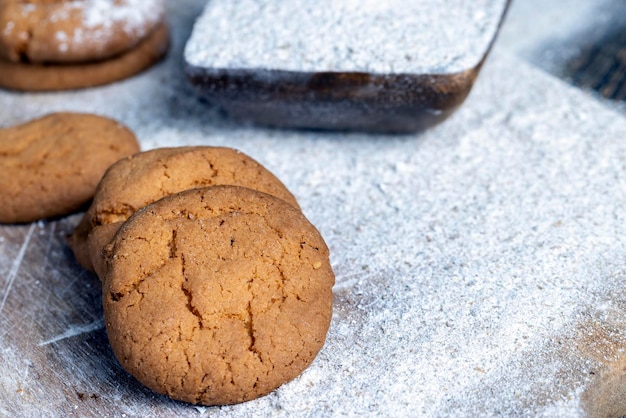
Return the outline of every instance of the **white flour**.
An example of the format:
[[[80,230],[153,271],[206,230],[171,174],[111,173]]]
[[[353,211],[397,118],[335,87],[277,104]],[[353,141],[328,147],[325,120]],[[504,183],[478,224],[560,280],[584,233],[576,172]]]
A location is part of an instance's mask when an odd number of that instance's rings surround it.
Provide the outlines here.
[[[214,68],[255,68],[300,71],[338,71],[380,73],[453,73],[472,68],[481,60],[494,36],[505,5],[505,0],[411,0],[362,0],[319,0],[214,0],[209,2],[202,16],[197,22],[185,52],[186,61],[194,66]]]
[[[141,31],[147,26],[146,23],[153,22],[161,18],[163,11],[163,5],[161,0],[127,0],[123,1],[103,0],[89,0],[82,2],[72,2],[75,3],[84,4],[84,25],[89,28],[92,28],[100,26],[106,28],[111,26],[117,22],[122,22],[124,31],[128,33],[136,33]]]
[[[163,0],[124,0],[120,1],[108,0],[89,0],[79,1],[75,0],[63,4],[62,8],[48,14],[46,18],[49,22],[54,23],[65,21],[77,13],[82,13],[82,27],[75,28],[69,33],[62,31],[56,32],[55,37],[59,42],[58,47],[61,52],[66,52],[80,46],[83,42],[88,41],[95,44],[94,48],[104,48],[108,42],[116,36],[116,31],[120,30],[132,37],[139,39],[143,38],[162,18],[164,11]],[[26,15],[34,11],[34,5],[25,3],[22,7],[22,14]],[[8,23],[4,30],[9,32],[12,28]]]

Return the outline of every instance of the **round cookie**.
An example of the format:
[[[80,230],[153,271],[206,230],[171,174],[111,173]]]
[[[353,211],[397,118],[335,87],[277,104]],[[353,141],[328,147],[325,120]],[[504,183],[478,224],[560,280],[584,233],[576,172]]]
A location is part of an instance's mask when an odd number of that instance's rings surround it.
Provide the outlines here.
[[[69,240],[79,264],[98,273],[103,245],[109,242],[121,224],[125,221],[137,210],[165,196],[185,190],[194,188],[225,184],[243,186],[267,193],[284,200],[299,209],[297,201],[285,186],[273,174],[252,158],[234,149],[222,147],[199,146],[195,147],[161,148],[141,153],[119,161],[108,170],[98,186],[93,202]]]
[[[5,0],[0,3],[0,59],[12,62],[35,63],[73,63],[102,60],[130,50],[156,28],[163,19],[164,9],[162,0],[28,0]]]
[[[55,113],[21,125],[0,129],[0,181],[0,223],[28,222],[40,219],[64,215],[77,210],[90,200],[106,168],[119,159],[139,151],[139,146],[134,134],[116,121],[95,115],[71,113]]]
[[[0,86],[9,89],[23,91],[54,91],[92,87],[110,83],[130,77],[152,66],[164,57],[169,47],[169,32],[166,24],[162,23],[136,46],[122,54],[102,61],[98,61],[73,64],[38,64],[18,63],[0,60]]]
[[[246,401],[266,394],[300,374],[313,360],[323,345],[331,318],[334,277],[329,261],[328,249],[319,233],[296,208],[277,198],[254,190],[233,186],[216,186],[190,190],[166,197],[140,210],[125,223],[105,250],[106,270],[103,279],[103,300],[106,328],[112,349],[123,367],[147,387],[178,400],[207,405],[229,404]]]

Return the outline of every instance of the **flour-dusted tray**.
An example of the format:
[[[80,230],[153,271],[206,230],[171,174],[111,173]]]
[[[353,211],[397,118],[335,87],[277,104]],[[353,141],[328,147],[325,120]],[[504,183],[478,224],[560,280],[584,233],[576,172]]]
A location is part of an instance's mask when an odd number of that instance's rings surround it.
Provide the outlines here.
[[[328,243],[336,276],[334,314],[327,342],[316,361],[301,376],[266,397],[240,405],[206,408],[174,402],[142,387],[119,366],[109,347],[103,326],[99,281],[76,265],[64,238],[80,220],[80,214],[53,221],[0,227],[0,416],[162,417],[339,416],[556,416],[581,417],[601,411],[615,416],[626,413],[624,379],[626,336],[626,119],[577,90],[514,57],[496,45],[466,103],[448,121],[423,133],[400,136],[265,129],[243,126],[196,99],[181,70],[183,47],[205,0],[170,1],[168,17],[175,37],[169,60],[134,79],[96,89],[52,94],[16,94],[0,90],[0,125],[7,126],[56,110],[94,112],[121,120],[137,133],[143,148],[207,144],[238,148],[270,168],[297,197],[306,216],[317,226]]]
[[[466,99],[495,37],[509,0],[482,0],[470,2],[460,0],[322,1],[292,0],[211,0],[196,23],[185,51],[186,73],[199,93],[237,118],[279,127],[286,127],[397,132],[421,131],[445,119]]]

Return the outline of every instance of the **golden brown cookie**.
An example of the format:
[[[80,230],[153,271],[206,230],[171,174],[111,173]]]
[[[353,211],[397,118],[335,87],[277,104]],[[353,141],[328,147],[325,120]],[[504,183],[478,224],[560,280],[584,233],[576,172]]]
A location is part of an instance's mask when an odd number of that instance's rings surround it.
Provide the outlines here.
[[[1,0],[0,5],[0,59],[11,62],[34,63],[75,63],[91,61],[99,61],[125,52],[133,48],[150,33],[154,31],[163,18],[164,13],[162,0]]]
[[[103,300],[106,328],[113,351],[124,368],[147,387],[178,400],[207,405],[229,404],[246,401],[266,394],[300,374],[313,360],[324,343],[331,317],[334,277],[329,261],[328,249],[319,233],[296,208],[277,198],[251,189],[232,186],[215,186],[190,190],[166,197],[140,210],[125,223],[105,250],[107,267],[103,280]]]
[[[98,183],[106,169],[114,162],[140,150],[134,133],[114,120],[94,115],[70,113],[55,113],[21,125],[0,129],[0,179],[0,223],[28,222],[40,219],[64,215],[77,210],[91,199]]]
[[[169,47],[169,32],[166,24],[162,23],[135,47],[121,54],[105,60],[72,64],[40,64],[18,63],[0,59],[0,86],[9,89],[23,91],[51,91],[86,88],[110,83],[130,77],[152,66],[164,57]]]
[[[137,210],[165,196],[185,190],[194,188],[225,184],[243,186],[267,193],[284,200],[299,209],[297,201],[281,181],[260,164],[248,156],[232,148],[200,146],[196,147],[162,148],[141,153],[119,161],[107,171],[98,187],[92,204],[69,240],[71,246],[79,263],[89,270],[99,271],[97,264],[101,261],[101,251],[104,245],[109,242],[121,224],[125,221]]]

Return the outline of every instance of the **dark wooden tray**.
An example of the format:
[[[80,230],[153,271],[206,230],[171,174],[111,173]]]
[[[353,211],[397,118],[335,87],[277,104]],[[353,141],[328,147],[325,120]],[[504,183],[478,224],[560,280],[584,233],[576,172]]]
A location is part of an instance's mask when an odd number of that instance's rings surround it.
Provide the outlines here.
[[[235,118],[264,125],[286,128],[306,128],[330,130],[351,130],[393,133],[407,133],[421,131],[443,121],[460,106],[468,95],[493,44],[510,2],[507,0],[501,15],[493,17],[498,20],[498,28],[479,62],[474,66],[463,71],[446,74],[378,74],[359,72],[303,72],[256,68],[250,69],[201,67],[185,62],[185,69],[189,81],[200,95],[210,102],[222,108]]]

